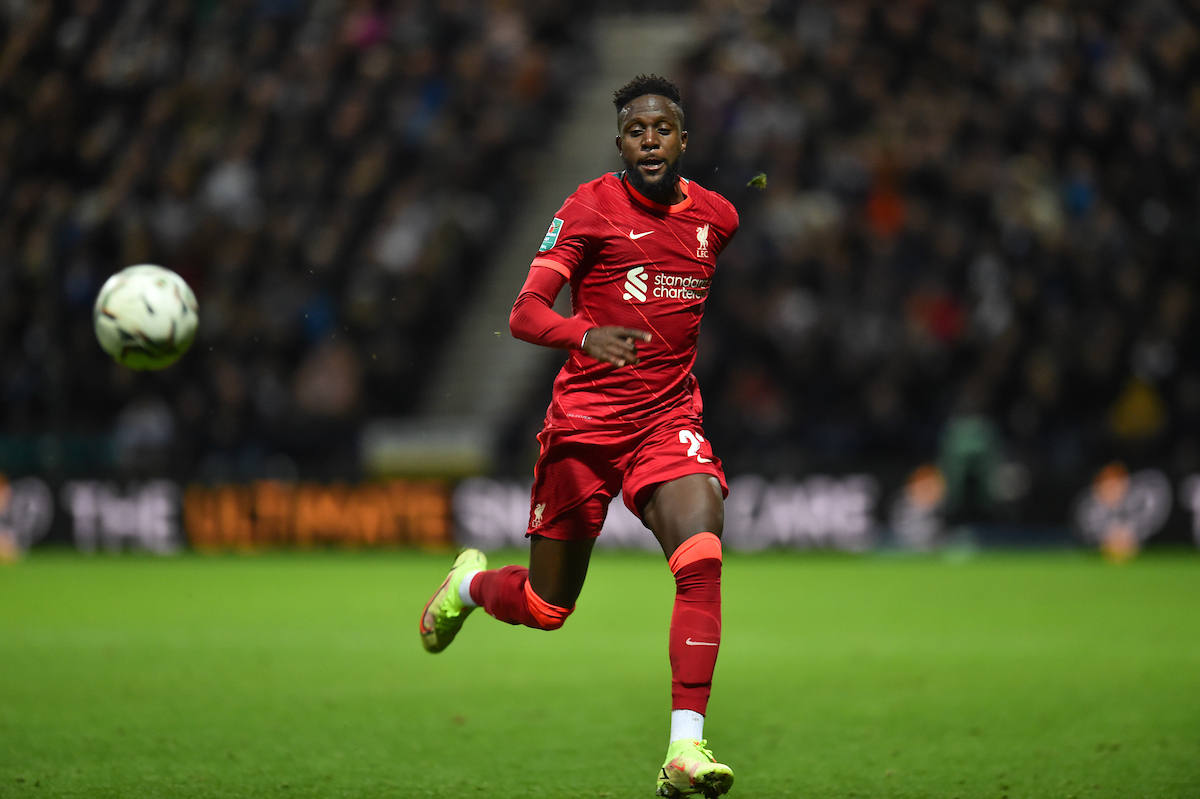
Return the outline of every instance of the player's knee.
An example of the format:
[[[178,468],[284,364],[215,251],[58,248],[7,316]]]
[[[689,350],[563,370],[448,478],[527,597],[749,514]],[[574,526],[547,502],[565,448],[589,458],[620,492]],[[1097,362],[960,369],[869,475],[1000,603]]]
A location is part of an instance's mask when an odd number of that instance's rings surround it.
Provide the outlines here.
[[[568,617],[573,611],[575,607],[566,608],[548,603],[536,594],[528,582],[525,583],[525,593],[529,612],[539,629],[548,630],[556,630],[562,627]]]
[[[562,608],[556,608],[557,613],[541,615],[537,617],[540,623],[542,629],[549,631],[560,629],[564,624],[568,616],[573,612],[573,608],[566,609]]]
[[[722,557],[722,548],[720,538],[711,532],[702,532],[689,538],[675,550],[668,560],[669,567],[674,574],[678,575],[689,568],[702,564],[706,566],[715,567],[719,573]]]
[[[719,538],[711,533],[704,532],[690,538],[679,547],[669,560],[669,565],[676,581],[677,596],[700,601],[719,600],[722,560],[722,552]]]

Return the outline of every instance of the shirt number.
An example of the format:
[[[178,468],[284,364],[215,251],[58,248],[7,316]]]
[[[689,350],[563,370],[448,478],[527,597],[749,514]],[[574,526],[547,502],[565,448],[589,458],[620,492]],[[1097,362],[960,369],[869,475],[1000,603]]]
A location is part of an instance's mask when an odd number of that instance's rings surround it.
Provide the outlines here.
[[[695,457],[699,463],[711,463],[711,460],[698,454],[701,446],[704,441],[702,437],[690,430],[681,430],[679,433],[679,439],[680,443],[689,444],[689,448],[687,452],[687,457]]]

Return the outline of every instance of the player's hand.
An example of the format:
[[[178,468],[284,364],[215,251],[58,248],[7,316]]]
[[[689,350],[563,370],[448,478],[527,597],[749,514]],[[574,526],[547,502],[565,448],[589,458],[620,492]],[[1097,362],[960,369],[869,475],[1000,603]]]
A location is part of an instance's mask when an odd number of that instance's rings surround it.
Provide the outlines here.
[[[648,342],[652,339],[649,333],[615,326],[609,326],[590,329],[583,340],[583,350],[589,355],[599,361],[611,364],[617,367],[628,365],[636,365],[639,361],[637,350],[637,342]]]

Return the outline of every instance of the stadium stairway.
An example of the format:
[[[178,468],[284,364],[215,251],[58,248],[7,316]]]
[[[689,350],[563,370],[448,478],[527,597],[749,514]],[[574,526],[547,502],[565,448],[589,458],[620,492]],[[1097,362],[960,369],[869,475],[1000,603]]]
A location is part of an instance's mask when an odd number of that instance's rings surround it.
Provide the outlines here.
[[[508,314],[553,214],[578,185],[621,166],[611,136],[616,134],[611,93],[639,73],[670,75],[677,58],[700,37],[698,22],[686,14],[601,17],[597,22],[597,70],[579,89],[570,116],[555,139],[550,168],[538,180],[533,194],[521,209],[482,284],[460,317],[460,324],[424,394],[420,411],[415,417],[374,419],[363,427],[360,449],[367,474],[454,477],[486,473],[492,468],[499,432],[531,393],[534,382],[543,379],[557,353],[516,340],[508,331]],[[556,308],[564,314],[570,311],[565,290]]]

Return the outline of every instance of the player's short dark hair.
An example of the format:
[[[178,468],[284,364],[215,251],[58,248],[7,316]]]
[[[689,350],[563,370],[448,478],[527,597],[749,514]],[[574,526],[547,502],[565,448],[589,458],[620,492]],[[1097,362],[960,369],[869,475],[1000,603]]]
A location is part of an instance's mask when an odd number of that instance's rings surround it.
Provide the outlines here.
[[[636,98],[646,95],[657,95],[665,97],[677,105],[682,113],[681,93],[677,85],[668,79],[653,74],[649,75],[642,74],[636,77],[623,87],[614,93],[614,102],[618,113]]]

